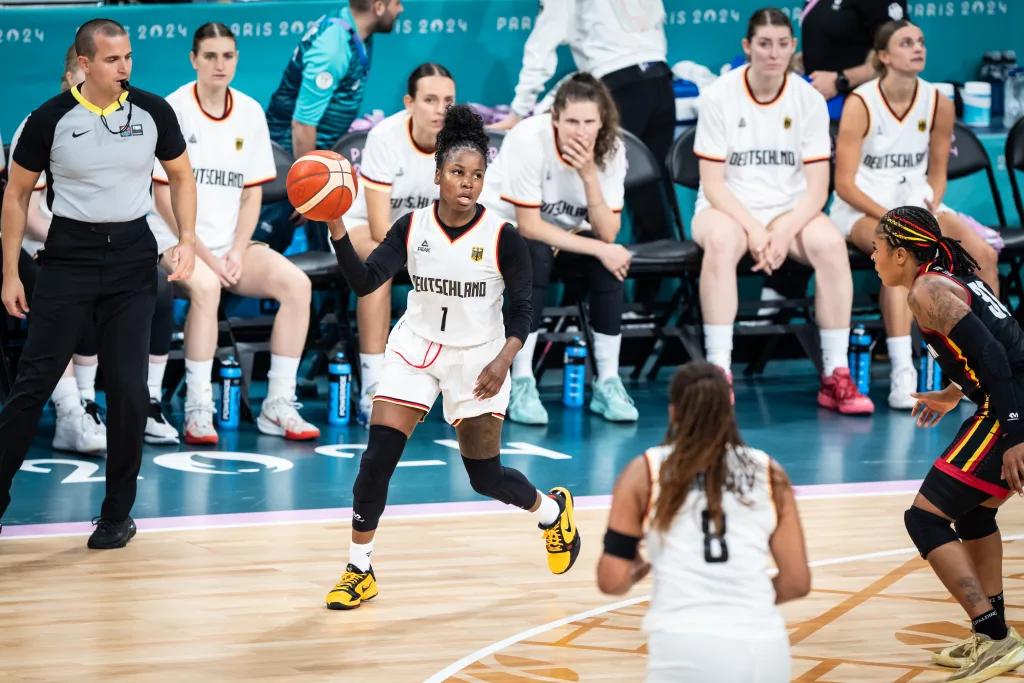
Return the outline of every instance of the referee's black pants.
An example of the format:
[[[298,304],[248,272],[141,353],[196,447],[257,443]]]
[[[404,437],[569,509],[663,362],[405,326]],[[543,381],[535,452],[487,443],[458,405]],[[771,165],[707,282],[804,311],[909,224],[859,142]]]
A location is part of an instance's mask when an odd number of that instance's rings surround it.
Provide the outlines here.
[[[108,422],[108,446],[106,468],[106,494],[100,515],[117,522],[127,518],[135,500],[148,403],[147,375],[150,328],[156,297],[157,245],[144,217],[124,223],[89,224],[54,216],[45,245],[38,257],[40,268],[31,305],[27,340],[23,349],[14,386],[0,416],[0,519],[9,505],[12,480],[22,464],[37,428],[41,410],[60,378],[86,326],[95,322],[99,347],[99,364],[104,369]]]

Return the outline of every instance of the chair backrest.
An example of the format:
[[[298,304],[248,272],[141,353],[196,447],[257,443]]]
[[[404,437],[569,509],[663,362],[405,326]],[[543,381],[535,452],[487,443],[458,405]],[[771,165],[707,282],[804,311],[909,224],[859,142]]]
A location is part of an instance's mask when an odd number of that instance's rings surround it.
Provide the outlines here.
[[[991,161],[987,152],[977,136],[971,129],[959,122],[955,122],[947,172],[947,179],[953,180],[969,176],[979,172],[985,172],[988,181],[993,202],[1000,225],[1004,226],[1007,222],[993,172]]]
[[[287,198],[286,183],[286,178],[294,159],[291,153],[276,142],[271,142],[276,172],[276,178],[262,186],[262,203],[268,204],[280,201]]]
[[[1016,171],[1024,171],[1024,117],[1016,122],[1009,132],[1005,145],[1005,157],[1014,203],[1019,220],[1024,228],[1024,204],[1016,175]]]
[[[675,183],[694,190],[698,188],[700,180],[699,171],[699,160],[694,151],[694,146],[696,127],[691,127],[675,140],[669,150],[666,162],[671,180]]]
[[[637,137],[627,130],[620,128],[619,133],[625,149],[627,167],[624,185],[626,190],[656,182],[661,178],[661,172],[656,158],[647,146]]]
[[[334,151],[346,157],[352,165],[354,172],[358,175],[361,162],[362,153],[365,146],[369,131],[353,131],[342,136],[333,147]]]

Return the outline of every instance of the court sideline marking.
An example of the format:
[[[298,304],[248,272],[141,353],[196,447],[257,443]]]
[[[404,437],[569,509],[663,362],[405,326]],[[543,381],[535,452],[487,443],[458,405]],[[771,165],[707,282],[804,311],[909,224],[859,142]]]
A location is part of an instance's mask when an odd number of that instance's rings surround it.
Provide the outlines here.
[[[441,683],[469,666],[484,658],[522,641],[572,623],[612,611],[635,605],[650,600],[650,594],[619,601],[572,615],[531,628],[486,646],[458,660],[426,679],[423,683]],[[875,559],[917,552],[915,547],[909,547],[882,551],[878,551],[809,562],[809,566],[813,568],[836,565],[865,560]],[[1024,539],[1024,533],[1003,537],[1004,542]]]

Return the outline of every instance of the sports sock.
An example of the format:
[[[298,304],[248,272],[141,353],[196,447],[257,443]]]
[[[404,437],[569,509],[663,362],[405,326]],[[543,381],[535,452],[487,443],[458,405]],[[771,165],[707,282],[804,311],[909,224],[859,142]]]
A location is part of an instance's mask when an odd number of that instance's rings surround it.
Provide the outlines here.
[[[540,506],[533,512],[537,518],[540,525],[548,528],[558,520],[561,510],[556,500],[548,494],[538,491],[541,501]]]
[[[822,362],[825,377],[831,376],[836,369],[848,367],[848,351],[850,332],[849,328],[820,330],[820,338],[822,350]]]
[[[376,354],[360,353],[360,362],[362,389],[365,392],[374,387],[379,383],[384,357],[383,353]]]
[[[81,410],[80,396],[75,377],[62,377],[58,382],[51,396],[52,401],[58,414],[63,414],[77,409]]]
[[[193,360],[186,358],[185,363],[187,392],[186,401],[186,406],[191,403],[198,403],[209,397],[212,397],[211,377],[213,364],[213,359],[202,361]]]
[[[975,633],[983,634],[988,636],[994,640],[1003,640],[1007,635],[1008,629],[1003,618],[999,616],[998,612],[994,608],[972,619],[972,627]]]
[[[268,375],[267,400],[278,398],[285,398],[289,400],[294,399],[297,374],[301,358],[295,357],[288,357],[272,353]]]
[[[349,563],[355,566],[362,572],[366,572],[370,569],[374,542],[372,540],[365,544],[360,544],[353,542],[350,543]]]
[[[162,385],[164,374],[166,367],[166,360],[159,362],[149,361],[148,379],[147,383],[151,399],[158,402],[162,399]]]
[[[715,325],[705,324],[703,327],[707,359],[711,363],[731,373],[731,356],[733,348],[733,325]]]
[[[91,365],[73,365],[74,374],[78,387],[81,398],[86,400],[95,401],[95,384],[98,367],[98,362]]]
[[[598,383],[618,376],[619,366],[619,358],[622,338],[621,334],[610,335],[594,332],[594,353],[598,374]]]
[[[989,596],[989,601],[993,608],[1005,622],[1005,605],[1003,592],[1001,592],[994,596]]]
[[[527,337],[522,348],[513,359],[511,375],[513,379],[524,378],[533,378],[532,364],[535,351],[539,336],[539,332],[535,331],[530,333]]]
[[[893,374],[905,368],[912,368],[913,364],[911,336],[890,337],[887,340],[887,348],[890,359],[891,371]]]

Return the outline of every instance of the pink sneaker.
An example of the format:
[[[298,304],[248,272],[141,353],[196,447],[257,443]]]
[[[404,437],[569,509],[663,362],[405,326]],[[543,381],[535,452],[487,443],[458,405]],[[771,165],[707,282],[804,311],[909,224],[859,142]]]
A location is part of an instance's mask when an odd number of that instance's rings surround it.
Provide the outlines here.
[[[818,405],[845,415],[871,415],[874,410],[874,405],[870,398],[860,393],[851,376],[848,368],[836,368],[831,376],[823,377],[817,398]]]

